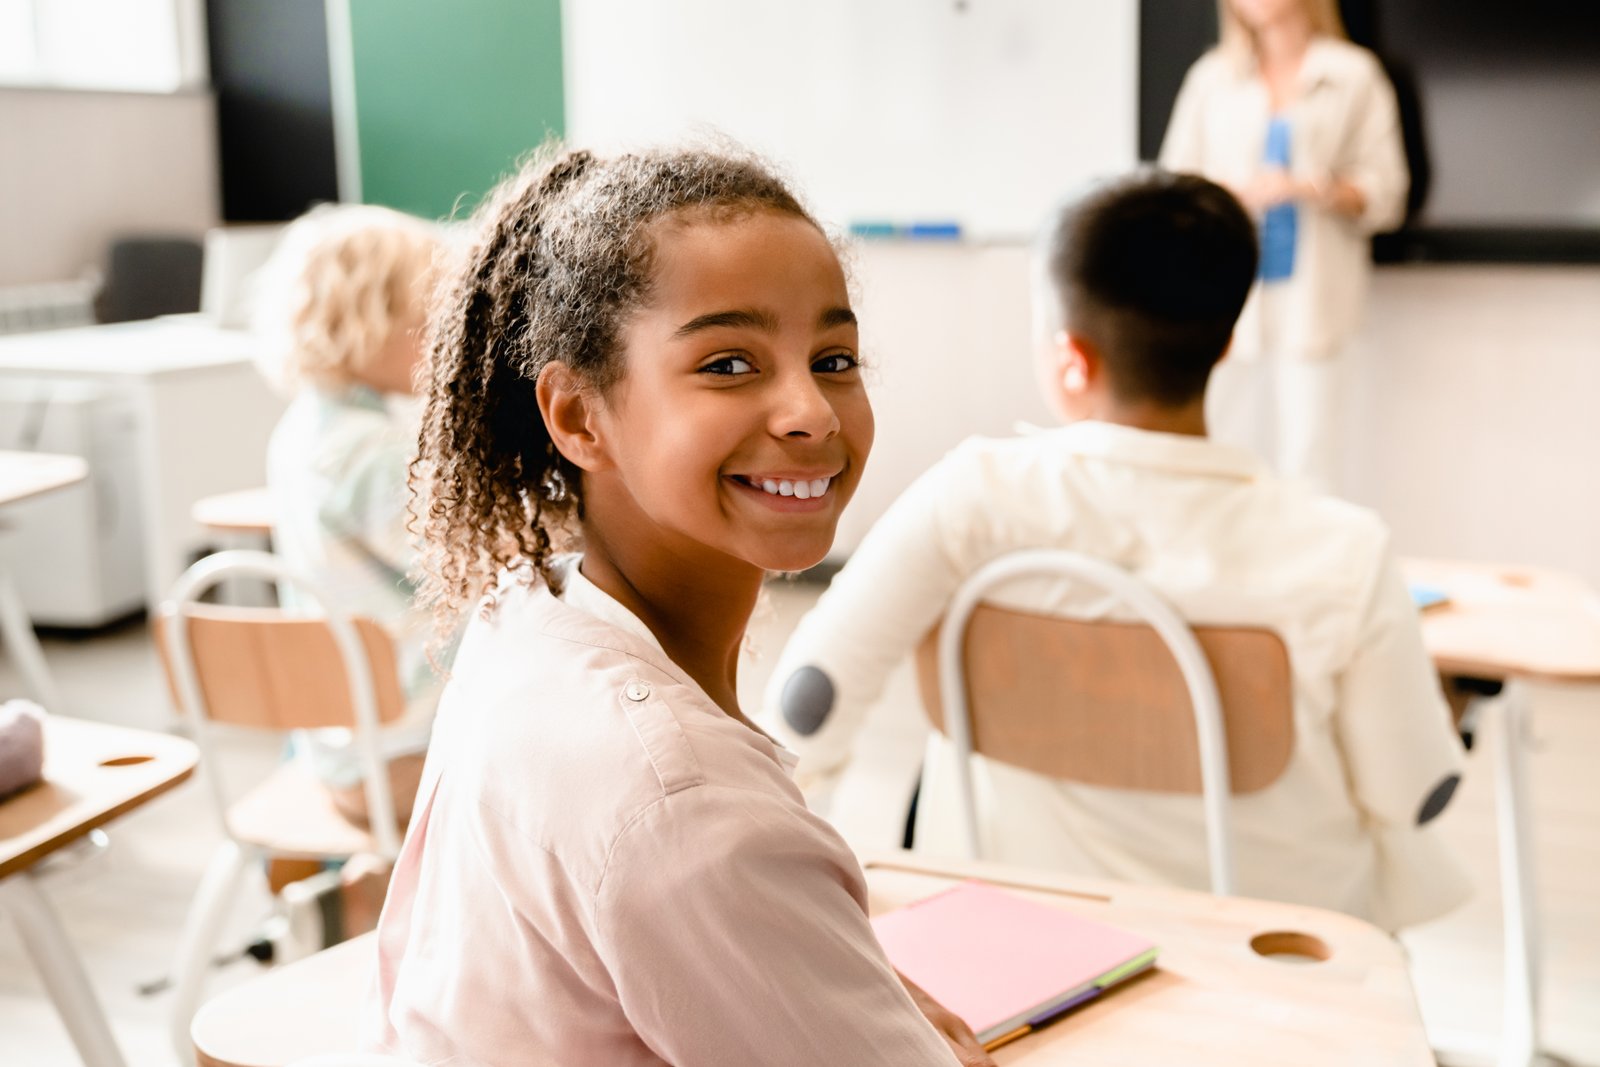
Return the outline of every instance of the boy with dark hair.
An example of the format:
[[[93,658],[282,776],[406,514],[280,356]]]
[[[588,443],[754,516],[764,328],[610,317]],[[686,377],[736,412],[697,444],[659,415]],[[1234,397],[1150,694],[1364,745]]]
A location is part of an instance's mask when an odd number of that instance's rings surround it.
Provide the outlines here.
[[[1209,374],[1224,355],[1256,269],[1255,227],[1229,192],[1204,179],[1149,170],[1102,185],[1058,211],[1044,229],[1038,255],[1039,387],[1068,425],[1013,439],[970,439],[919,478],[876,525],[785,648],[767,696],[765,723],[801,757],[801,781],[819,800],[843,770],[860,724],[893,669],[939,620],[956,588],[987,561],[1024,548],[1068,548],[1118,564],[1158,590],[1191,623],[1267,627],[1280,637],[1289,653],[1294,701],[1294,752],[1277,782],[1232,801],[1240,894],[1339,909],[1394,929],[1436,916],[1464,899],[1467,882],[1429,824],[1450,799],[1464,759],[1382,523],[1372,513],[1276,478],[1256,456],[1207,440],[1203,401]],[[974,756],[973,777],[986,858],[1003,862],[1205,888],[1208,873],[1200,798],[1081,786]],[[962,853],[953,753],[943,736],[930,737],[917,825],[919,851]],[[1055,583],[1023,583],[994,598],[1005,607],[1088,619],[1104,610],[1092,592]]]

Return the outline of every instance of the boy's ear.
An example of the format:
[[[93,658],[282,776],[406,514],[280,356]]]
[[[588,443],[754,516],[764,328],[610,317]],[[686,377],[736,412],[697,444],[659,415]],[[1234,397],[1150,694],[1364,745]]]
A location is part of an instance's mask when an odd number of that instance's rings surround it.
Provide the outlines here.
[[[1099,369],[1098,355],[1091,344],[1084,339],[1064,330],[1058,333],[1056,340],[1060,372],[1060,380],[1063,388],[1069,396],[1080,396],[1088,390]]]
[[[597,418],[599,399],[597,392],[565,363],[553,361],[543,367],[535,384],[539,411],[556,450],[581,470],[592,472],[611,466],[599,435]]]

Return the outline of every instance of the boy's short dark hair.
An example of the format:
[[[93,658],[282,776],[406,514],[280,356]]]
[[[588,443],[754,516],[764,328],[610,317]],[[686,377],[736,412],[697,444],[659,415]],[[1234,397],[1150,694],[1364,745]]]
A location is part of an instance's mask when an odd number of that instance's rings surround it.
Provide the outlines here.
[[[1201,177],[1149,168],[1102,184],[1059,209],[1043,230],[1043,262],[1068,331],[1092,343],[1104,361],[1113,393],[1123,401],[1149,400],[1169,407],[1186,405],[1202,396],[1211,370],[1223,356],[1255,275],[1258,255],[1254,224],[1236,199],[1222,187]]]

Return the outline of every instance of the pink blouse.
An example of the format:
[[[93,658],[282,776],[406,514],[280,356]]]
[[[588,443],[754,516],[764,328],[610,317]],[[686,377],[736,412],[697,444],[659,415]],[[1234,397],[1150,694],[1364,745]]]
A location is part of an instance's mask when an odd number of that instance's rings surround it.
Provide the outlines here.
[[[442,701],[419,797],[379,927],[379,966],[365,1025],[368,1047],[436,1065],[727,1065],[952,1064],[955,1057],[915,1007],[871,934],[863,875],[843,840],[806,808],[773,742],[725,714],[663,653],[646,628],[572,568],[563,598],[507,580],[492,620],[473,619]]]

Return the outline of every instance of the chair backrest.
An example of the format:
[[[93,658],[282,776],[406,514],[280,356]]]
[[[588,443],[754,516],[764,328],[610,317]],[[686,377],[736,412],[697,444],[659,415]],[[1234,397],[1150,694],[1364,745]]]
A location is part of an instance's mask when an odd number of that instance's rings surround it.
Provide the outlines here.
[[[1200,795],[1202,779],[1190,694],[1180,671],[1157,632],[1146,624],[1099,620],[1087,621],[1028,613],[982,603],[968,622],[963,657],[974,753],[1043,775],[1095,786]],[[1295,744],[1288,654],[1279,636],[1266,629],[1196,626],[1192,630],[1212,670],[1220,699],[1232,794],[1250,794],[1270,786],[1284,772]],[[917,681],[925,711],[935,728],[943,729],[943,707],[937,683],[938,628],[923,640],[917,655]]]
[[[234,550],[213,554],[193,564],[178,580],[156,619],[157,639],[177,707],[190,717],[224,827],[228,833],[227,802],[208,738],[213,723],[280,730],[337,726],[352,729],[354,749],[360,759],[371,830],[383,856],[397,855],[400,841],[387,769],[380,753],[379,724],[397,719],[405,710],[391,637],[375,622],[328,610],[329,601],[316,584],[267,552]],[[199,603],[200,595],[233,575],[264,579],[307,595],[324,613],[313,618],[272,609],[218,607]]]
[[[153,620],[155,636],[175,704],[185,713],[201,715],[214,722],[237,726],[283,730],[334,727],[356,728],[357,716],[341,652],[324,618],[289,614],[279,609],[232,607],[193,602],[182,608],[170,601],[162,605]],[[393,722],[406,710],[392,638],[378,623],[362,616],[349,619],[358,636],[372,679],[378,721]],[[198,708],[188,708],[179,688],[171,649],[173,617],[181,609],[186,616],[188,644],[202,698]]]
[[[1063,550],[1029,550],[1002,556],[970,576],[953,598],[943,623],[926,637],[918,653],[918,679],[928,717],[952,740],[958,757],[958,785],[969,850],[976,859],[981,853],[969,757],[975,753],[1045,775],[1099,786],[1200,794],[1205,806],[1212,889],[1230,894],[1234,883],[1229,795],[1263,789],[1283,773],[1293,749],[1292,686],[1286,649],[1277,635],[1260,628],[1203,628],[1197,634],[1155,590],[1127,572],[1102,560]],[[1064,578],[1108,594],[1139,621],[1085,621],[1012,610],[983,603],[997,588],[1024,579]]]

